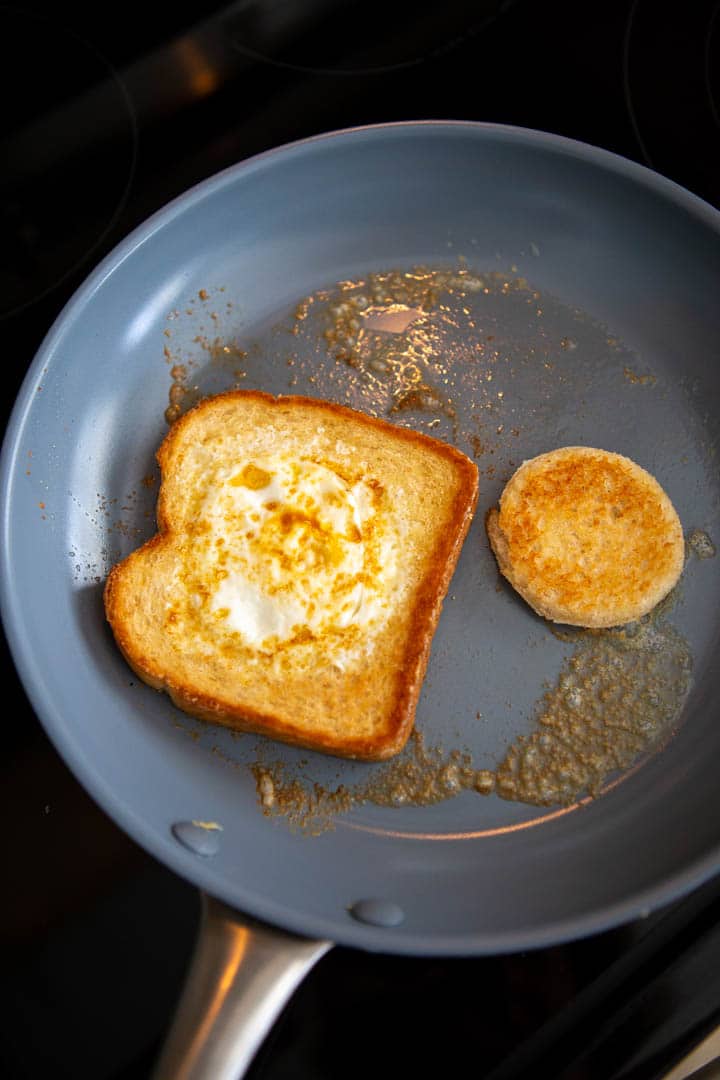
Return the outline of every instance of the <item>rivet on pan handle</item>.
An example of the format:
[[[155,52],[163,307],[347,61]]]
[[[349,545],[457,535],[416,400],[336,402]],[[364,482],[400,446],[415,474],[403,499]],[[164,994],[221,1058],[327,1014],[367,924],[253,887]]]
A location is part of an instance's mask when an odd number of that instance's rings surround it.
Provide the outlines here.
[[[203,896],[203,911],[198,939],[187,979],[171,1029],[154,1074],[154,1080],[236,1080],[243,1076],[273,1022],[304,976],[331,946],[331,942],[307,939],[255,922],[208,896]]]

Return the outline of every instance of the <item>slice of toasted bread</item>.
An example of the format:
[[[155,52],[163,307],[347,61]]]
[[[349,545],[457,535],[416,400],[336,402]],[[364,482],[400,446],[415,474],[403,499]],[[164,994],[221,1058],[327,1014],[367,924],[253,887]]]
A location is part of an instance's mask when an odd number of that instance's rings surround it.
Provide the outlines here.
[[[477,501],[477,468],[466,456],[442,442],[337,405],[305,398],[236,391],[206,399],[174,424],[157,453],[162,475],[157,508],[158,534],[110,571],[105,590],[105,611],[120,649],[135,672],[151,686],[167,691],[176,705],[196,717],[341,756],[379,761],[400,751],[409,735],[441,606]]]
[[[596,628],[622,625],[644,616],[667,595],[679,579],[684,564],[684,541],[680,520],[666,493],[652,476],[633,461],[618,454],[588,447],[563,447],[525,462],[514,474],[501,495],[499,509],[492,509],[486,519],[488,536],[502,573],[535,611],[551,621]]]

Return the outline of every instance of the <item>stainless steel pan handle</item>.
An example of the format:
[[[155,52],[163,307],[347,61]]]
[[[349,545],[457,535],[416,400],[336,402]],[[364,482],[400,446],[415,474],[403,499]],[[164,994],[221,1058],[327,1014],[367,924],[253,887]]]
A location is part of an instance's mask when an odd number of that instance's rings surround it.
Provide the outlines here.
[[[691,1077],[701,1077],[705,1080],[711,1080],[720,1076],[720,1026],[714,1030],[684,1058],[667,1073],[663,1076],[662,1080],[684,1080]]]
[[[243,1076],[255,1053],[284,1005],[308,971],[331,947],[331,942],[306,939],[262,924],[240,915],[222,903],[208,896],[203,896],[203,908],[199,936],[183,992],[166,1042],[154,1074],[154,1080],[236,1080]]]

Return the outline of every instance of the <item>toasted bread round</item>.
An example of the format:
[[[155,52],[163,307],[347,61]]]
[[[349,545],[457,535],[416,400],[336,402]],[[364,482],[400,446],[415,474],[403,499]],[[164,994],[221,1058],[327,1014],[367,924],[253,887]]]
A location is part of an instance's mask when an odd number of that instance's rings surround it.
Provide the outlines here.
[[[488,514],[485,527],[502,573],[537,613],[552,621],[591,628],[618,626],[638,619],[653,609],[678,582],[684,563],[684,542],[681,524],[672,503],[658,482],[645,470],[623,455],[588,447],[564,447],[526,461],[511,478],[501,496],[499,507]]]

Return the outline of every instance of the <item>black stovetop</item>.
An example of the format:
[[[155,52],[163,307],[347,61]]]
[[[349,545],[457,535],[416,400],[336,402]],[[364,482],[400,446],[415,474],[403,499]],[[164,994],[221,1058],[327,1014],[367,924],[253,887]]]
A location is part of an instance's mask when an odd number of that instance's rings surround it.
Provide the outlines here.
[[[563,0],[447,0],[442,3],[310,0],[151,4],[128,0],[121,6],[39,3],[0,5],[0,216],[2,231],[0,307],[5,420],[25,370],[56,315],[97,261],[140,222],[190,185],[251,154],[306,135],[371,122],[431,118],[493,121],[550,131],[594,144],[649,165],[720,208],[720,5],[717,0],[610,0],[592,6]],[[461,1069],[491,1080],[547,1075],[555,1080],[648,1080],[658,1077],[720,1016],[720,881],[648,918],[587,940],[521,955],[447,960],[367,955],[339,947],[327,955],[297,992],[250,1069],[251,1080],[443,1075]],[[176,1000],[192,946],[199,909],[197,892],[134,845],[90,800],[55,753],[25,698],[5,650],[2,654],[7,721],[2,769],[2,834],[9,852],[3,896],[2,1028],[0,1070],[9,1079],[136,1080],[148,1076]]]

